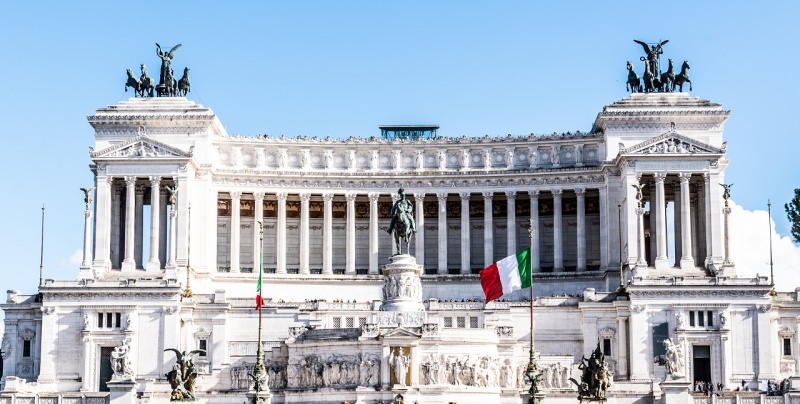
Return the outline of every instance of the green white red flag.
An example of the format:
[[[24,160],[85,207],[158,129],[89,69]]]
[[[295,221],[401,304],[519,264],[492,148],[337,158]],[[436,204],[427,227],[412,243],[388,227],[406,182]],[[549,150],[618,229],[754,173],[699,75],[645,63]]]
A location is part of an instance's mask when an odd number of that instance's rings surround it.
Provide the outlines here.
[[[531,260],[530,247],[515,254],[505,258],[492,264],[480,272],[480,279],[487,303],[513,291],[531,287],[532,282],[531,275]]]

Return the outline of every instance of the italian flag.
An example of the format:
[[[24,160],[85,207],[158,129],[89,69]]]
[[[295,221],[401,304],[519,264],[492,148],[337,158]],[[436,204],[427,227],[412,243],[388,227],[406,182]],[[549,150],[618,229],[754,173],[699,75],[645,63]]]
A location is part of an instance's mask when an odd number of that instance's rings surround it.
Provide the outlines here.
[[[480,279],[487,303],[501,297],[505,294],[521,289],[531,287],[531,266],[530,247],[513,255],[505,258],[492,264],[480,272]]]
[[[256,310],[261,310],[261,308],[264,304],[264,301],[262,297],[262,281],[263,265],[260,261],[259,270],[259,275],[257,284],[256,305]]]

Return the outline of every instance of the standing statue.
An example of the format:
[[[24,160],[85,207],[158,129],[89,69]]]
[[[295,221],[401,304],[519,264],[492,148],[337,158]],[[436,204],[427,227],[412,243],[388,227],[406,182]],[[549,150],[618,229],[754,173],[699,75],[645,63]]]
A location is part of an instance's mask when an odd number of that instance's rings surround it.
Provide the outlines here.
[[[177,196],[178,190],[177,186],[169,187],[171,186],[165,186],[165,188],[168,192],[169,193],[168,202],[172,209],[174,209],[177,201]]]
[[[631,186],[637,190],[636,194],[637,206],[638,208],[642,208],[643,204],[643,195],[642,190],[646,185],[647,184],[642,184],[636,183],[638,184],[634,184]]]
[[[174,53],[182,44],[178,44],[171,48],[169,52],[163,52],[160,45],[156,42],[157,50],[157,55],[162,61],[160,73],[160,79],[157,90],[159,96],[170,96],[174,95],[176,89],[176,85],[171,64]]]
[[[397,347],[390,352],[389,364],[392,368],[395,376],[395,382],[402,386],[406,386],[406,377],[408,370],[409,360],[409,356],[404,354],[401,347]]]
[[[96,189],[96,187],[92,187],[87,189],[85,188],[80,188],[81,192],[82,190],[84,194],[84,196],[85,207],[87,211],[89,208],[90,203],[93,201],[91,197],[91,192]]]
[[[415,221],[413,215],[413,206],[411,202],[406,199],[404,190],[401,187],[398,191],[399,198],[394,204],[391,210],[391,221],[387,231],[394,236],[395,243],[397,247],[398,254],[402,254],[402,247],[401,240],[406,244],[406,253],[409,252],[411,237],[416,232]]]
[[[122,344],[114,348],[110,355],[111,356],[110,360],[114,378],[126,378],[133,379],[134,376],[131,361],[130,346],[128,345],[128,341],[124,341]]]
[[[578,387],[579,399],[588,398],[601,399],[606,397],[606,392],[611,385],[612,376],[598,342],[596,349],[591,354],[589,359],[583,357],[578,367],[582,372],[580,384],[573,378],[568,379]]]
[[[660,355],[655,358],[655,363],[666,366],[667,374],[674,378],[679,378],[684,376],[684,360],[682,351],[678,345],[672,343],[671,339],[667,338],[662,342],[666,352],[664,355]]]
[[[729,184],[720,184],[723,188],[724,189],[723,194],[723,199],[726,207],[728,207],[730,196],[731,198],[730,190],[733,185],[733,183]]]
[[[639,58],[643,61],[647,61],[651,73],[656,77],[660,76],[659,55],[663,54],[662,46],[669,42],[668,40],[662,41],[656,45],[648,46],[645,42],[637,40],[633,40],[642,46],[646,55],[646,56]]]
[[[194,401],[196,398],[194,394],[195,380],[197,376],[197,369],[193,361],[194,356],[200,353],[205,353],[206,351],[201,349],[195,350],[189,352],[185,351],[181,352],[176,349],[169,348],[163,351],[173,351],[176,355],[176,362],[173,366],[172,370],[165,375],[169,381],[172,389],[171,397],[171,401]]]

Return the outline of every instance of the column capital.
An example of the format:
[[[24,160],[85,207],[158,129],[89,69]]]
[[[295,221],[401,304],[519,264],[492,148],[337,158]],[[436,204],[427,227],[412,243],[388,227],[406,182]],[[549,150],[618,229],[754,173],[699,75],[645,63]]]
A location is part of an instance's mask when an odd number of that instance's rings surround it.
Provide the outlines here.
[[[448,196],[448,193],[445,193],[440,192],[436,193],[437,198],[440,203],[446,201]]]
[[[125,182],[128,187],[134,186],[136,182],[137,178],[136,176],[125,176],[124,179]]]
[[[529,190],[527,191],[531,199],[538,199],[538,198],[540,194],[540,190],[536,189],[532,189],[534,190]]]
[[[345,196],[346,200],[350,203],[355,202],[357,195],[356,193],[346,193]]]
[[[462,200],[468,199],[467,200],[470,198],[471,194],[470,192],[462,192],[458,194]]]
[[[310,200],[311,194],[306,192],[304,192],[299,194],[299,199],[300,197],[301,202],[307,202]]]
[[[703,173],[704,182],[707,184],[711,183],[710,182],[710,177],[711,177],[710,173]]]
[[[265,193],[263,192],[254,192],[253,195],[255,200],[263,200],[265,196]]]
[[[231,198],[235,200],[237,200],[241,199],[242,193],[241,191],[233,191],[229,192]]]
[[[553,196],[554,199],[558,198],[559,199],[561,198],[563,191],[562,189],[552,189],[551,192]]]
[[[380,196],[380,193],[376,192],[371,192],[367,194],[370,201],[371,202],[377,202]]]
[[[324,202],[328,203],[333,201],[334,195],[333,193],[323,193],[322,195]]]
[[[491,201],[493,197],[494,193],[492,192],[483,192],[481,193],[485,201]]]
[[[659,183],[663,183],[666,178],[667,174],[665,173],[654,173],[653,175],[656,182]]]
[[[106,184],[110,186],[111,185],[112,185],[115,179],[114,177],[110,176],[109,176],[105,178]],[[100,183],[101,182],[100,178],[98,178],[98,182]]]
[[[278,201],[284,202],[287,200],[288,194],[287,192],[278,192],[275,194]]]
[[[506,190],[505,195],[508,200],[515,200],[516,196],[516,191],[507,191]]]
[[[583,198],[585,195],[586,189],[581,187],[579,188],[575,188],[574,191],[577,197],[579,198]]]
[[[153,187],[158,187],[160,183],[161,179],[161,176],[150,176],[149,179],[152,188]]]
[[[692,173],[679,173],[679,178],[681,183],[688,183],[692,175]]]
[[[413,195],[416,201],[419,202],[423,202],[426,195],[425,193],[414,193]]]

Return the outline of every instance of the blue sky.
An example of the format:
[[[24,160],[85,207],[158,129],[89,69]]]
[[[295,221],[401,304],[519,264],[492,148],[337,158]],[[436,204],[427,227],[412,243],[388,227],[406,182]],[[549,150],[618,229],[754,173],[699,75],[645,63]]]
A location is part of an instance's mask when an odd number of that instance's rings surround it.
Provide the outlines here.
[[[81,187],[92,185],[88,147],[93,144],[93,133],[85,118],[96,109],[132,96],[123,91],[126,67],[136,70],[141,62],[157,73],[156,41],[166,47],[182,43],[173,61],[176,72],[191,67],[192,91],[188,98],[213,109],[231,134],[255,135],[259,133],[339,137],[379,135],[378,124],[432,123],[441,125],[440,135],[469,136],[588,131],[601,107],[627,95],[625,61],[637,61],[643,50],[632,41],[668,39],[662,60],[690,61],[694,95],[722,104],[733,112],[725,129],[730,163],[725,182],[733,183],[732,196],[743,212],[764,210],[769,197],[778,234],[789,234],[783,206],[800,183],[796,158],[799,144],[796,133],[800,24],[800,2],[568,2],[378,1],[206,2],[202,1],[70,2],[1,2],[0,7],[0,42],[4,54],[0,128],[7,146],[0,148],[7,197],[0,199],[0,246],[4,259],[0,288],[34,292],[38,281],[41,205],[46,205],[44,266],[46,278],[73,279],[78,271],[71,258],[81,247],[83,226]],[[763,231],[754,225],[738,229],[743,233]]]

